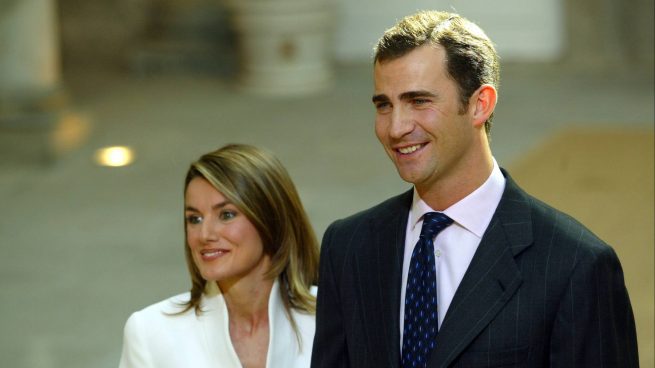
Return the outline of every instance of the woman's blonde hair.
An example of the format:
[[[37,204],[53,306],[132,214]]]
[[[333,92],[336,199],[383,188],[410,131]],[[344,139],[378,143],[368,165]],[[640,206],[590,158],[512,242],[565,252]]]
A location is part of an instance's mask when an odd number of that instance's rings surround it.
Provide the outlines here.
[[[310,287],[317,282],[319,249],[315,235],[290,176],[277,158],[271,152],[248,145],[238,144],[231,144],[202,156],[190,166],[186,176],[184,188],[185,192],[191,180],[197,177],[204,178],[239,209],[256,228],[264,246],[264,252],[271,257],[271,268],[265,277],[279,278],[280,290],[286,313],[297,333],[297,327],[290,313],[291,308],[308,313],[315,313],[315,298],[310,292]],[[208,282],[203,279],[194,261],[187,242],[185,225],[185,255],[192,282],[191,295],[185,310],[194,309],[197,314],[201,312],[200,300]]]

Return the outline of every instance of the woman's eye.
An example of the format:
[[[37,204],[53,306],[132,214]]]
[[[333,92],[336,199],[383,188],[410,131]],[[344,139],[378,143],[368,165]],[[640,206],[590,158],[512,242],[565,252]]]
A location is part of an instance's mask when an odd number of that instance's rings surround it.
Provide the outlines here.
[[[225,210],[220,212],[219,217],[222,221],[227,221],[233,219],[237,215],[235,211],[234,211]]]
[[[187,223],[192,224],[200,224],[202,221],[202,217],[197,215],[188,215],[186,218]]]

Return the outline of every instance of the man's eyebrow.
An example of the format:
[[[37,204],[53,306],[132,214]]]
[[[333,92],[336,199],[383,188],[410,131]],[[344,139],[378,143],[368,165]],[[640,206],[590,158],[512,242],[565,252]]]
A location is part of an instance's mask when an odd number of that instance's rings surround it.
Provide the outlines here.
[[[374,95],[372,98],[372,102],[375,103],[381,102],[385,102],[389,101],[389,99],[386,95],[382,94],[378,94],[380,95]]]
[[[400,99],[403,100],[410,100],[419,97],[437,97],[437,95],[432,92],[424,90],[419,90],[415,91],[411,91],[405,92],[400,95]]]
[[[438,97],[435,93],[425,90],[419,90],[415,91],[411,91],[405,92],[400,95],[400,100],[409,100],[420,97]],[[381,94],[372,96],[372,103],[384,102],[388,102],[390,98],[384,94]]]

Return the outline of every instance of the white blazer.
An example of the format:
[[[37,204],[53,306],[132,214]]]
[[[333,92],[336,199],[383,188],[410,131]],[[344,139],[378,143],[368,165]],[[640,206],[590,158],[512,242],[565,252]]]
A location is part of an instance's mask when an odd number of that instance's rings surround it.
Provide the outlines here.
[[[123,348],[119,368],[242,368],[241,364],[232,344],[229,332],[228,311],[223,297],[219,290],[214,295],[202,295],[201,304],[203,312],[197,317],[193,309],[179,315],[170,315],[182,310],[181,304],[189,300],[190,293],[181,294],[152,305],[132,314],[127,321],[124,330]],[[291,310],[301,337],[301,346],[285,313],[283,303],[280,296],[278,281],[276,280],[271,291],[269,302],[269,322],[270,336],[266,364],[267,368],[306,368],[310,366],[313,339],[315,330],[315,316]],[[316,296],[316,287],[310,291]]]

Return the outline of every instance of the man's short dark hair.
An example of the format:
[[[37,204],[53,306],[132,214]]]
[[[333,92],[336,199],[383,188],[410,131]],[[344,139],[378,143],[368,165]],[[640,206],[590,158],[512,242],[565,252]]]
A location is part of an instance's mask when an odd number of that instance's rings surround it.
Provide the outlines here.
[[[422,11],[404,18],[391,28],[386,31],[375,47],[375,53],[374,62],[384,62],[404,56],[413,50],[426,44],[439,45],[445,49],[446,55],[447,70],[450,76],[458,84],[462,113],[468,105],[469,99],[476,90],[483,84],[489,84],[497,88],[499,87],[499,58],[491,41],[481,28],[472,22],[456,14],[437,11]],[[489,135],[493,113],[485,123],[485,132]]]

